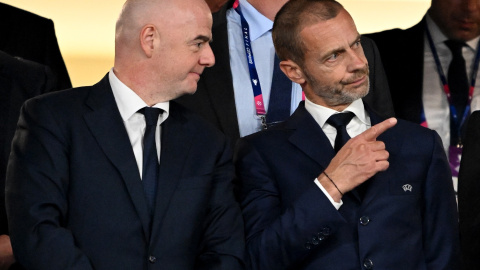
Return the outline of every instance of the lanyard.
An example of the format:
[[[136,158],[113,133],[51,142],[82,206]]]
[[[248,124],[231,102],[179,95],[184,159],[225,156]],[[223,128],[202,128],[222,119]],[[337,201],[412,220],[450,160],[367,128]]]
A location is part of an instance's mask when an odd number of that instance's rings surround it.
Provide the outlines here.
[[[251,45],[250,33],[249,26],[242,13],[239,6],[238,1],[235,1],[234,8],[236,12],[240,15],[241,21],[242,31],[246,56],[249,70],[250,77],[250,81],[252,86],[254,96],[254,100],[256,111],[257,116],[261,118],[263,128],[266,129],[266,113],[262,91],[254,59],[253,52]]]
[[[480,39],[477,48],[474,63],[472,70],[469,91],[468,101],[461,119],[460,120],[455,107],[451,101],[451,95],[447,79],[442,68],[438,54],[429,30],[426,26],[426,33],[430,48],[432,52],[440,79],[449,104],[450,112],[455,126],[457,126],[458,137],[460,141],[461,139],[460,132],[462,127],[465,122],[470,110],[474,89],[475,88],[476,80],[479,64],[480,56],[480,52],[479,48],[480,44]],[[424,109],[422,107],[422,111],[421,120],[422,126],[428,127],[427,123]],[[461,145],[461,140],[458,144]]]
[[[251,46],[250,31],[249,25],[242,13],[239,5],[239,1],[236,0],[233,5],[234,10],[239,14],[241,20],[242,34],[243,38],[246,57],[248,65],[251,85],[253,90],[254,98],[254,102],[256,110],[256,114],[261,120],[263,129],[267,129],[266,116],[266,111],[261,87],[254,59],[253,51]],[[305,99],[304,93],[302,91],[302,99]]]

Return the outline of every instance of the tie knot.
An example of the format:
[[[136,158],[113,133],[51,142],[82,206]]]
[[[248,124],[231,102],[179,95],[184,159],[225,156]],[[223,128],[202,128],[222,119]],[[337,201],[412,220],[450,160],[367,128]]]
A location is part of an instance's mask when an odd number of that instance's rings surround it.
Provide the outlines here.
[[[466,46],[466,43],[462,41],[456,40],[447,40],[443,43],[445,43],[447,47],[451,50],[452,54],[456,56],[458,55],[462,55],[461,49],[462,51],[463,46]]]
[[[159,114],[163,112],[161,109],[152,107],[145,107],[139,110],[139,112],[143,114],[144,114],[146,123],[146,125],[156,125],[157,123]]]
[[[342,113],[334,114],[333,115],[329,117],[329,118],[326,122],[331,125],[337,129],[340,127],[345,127],[351,120],[354,116],[354,113],[352,112],[346,112]]]

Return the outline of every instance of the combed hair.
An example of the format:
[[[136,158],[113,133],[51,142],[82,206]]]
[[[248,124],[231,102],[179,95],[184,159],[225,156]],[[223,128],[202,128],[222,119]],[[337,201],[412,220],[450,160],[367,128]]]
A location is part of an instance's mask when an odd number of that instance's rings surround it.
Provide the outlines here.
[[[306,27],[313,24],[335,18],[343,8],[342,5],[334,0],[290,0],[284,5],[276,15],[272,31],[272,36],[276,52],[281,60],[285,60],[289,59],[302,66],[303,66],[305,47],[300,35],[301,30]]]

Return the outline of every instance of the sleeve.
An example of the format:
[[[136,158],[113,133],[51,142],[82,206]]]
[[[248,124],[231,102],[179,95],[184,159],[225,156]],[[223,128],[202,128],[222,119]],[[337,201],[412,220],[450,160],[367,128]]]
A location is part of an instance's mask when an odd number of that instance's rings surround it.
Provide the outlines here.
[[[424,249],[427,267],[432,270],[437,269],[458,269],[459,263],[459,238],[457,209],[450,170],[441,140],[436,132],[430,132],[435,136],[433,148],[431,154],[431,161],[429,165],[424,188],[423,231],[423,235]]]
[[[200,270],[221,270],[225,269],[234,270],[239,270],[244,269],[245,241],[243,223],[240,208],[234,196],[233,189],[234,168],[232,162],[232,153],[230,143],[225,140],[224,148],[219,158],[213,175],[214,181],[214,186],[213,191],[209,205],[207,222],[205,224],[205,232],[202,241],[201,250],[195,269]]]
[[[12,152],[8,163],[6,186],[6,196],[7,212],[13,251],[18,262],[27,269],[78,269],[87,270],[92,268],[89,260],[75,244],[75,240],[71,232],[65,225],[68,206],[67,196],[69,187],[69,167],[67,139],[65,134],[60,127],[57,117],[51,113],[46,102],[40,102],[36,98],[25,103],[22,108],[16,134],[13,141]]]
[[[462,259],[462,269],[468,270],[474,269],[480,265],[480,195],[480,139],[480,110],[473,113],[470,117],[468,124],[459,175],[458,192],[459,223],[460,229],[460,235]]]
[[[235,161],[238,190],[245,224],[247,259],[247,265],[253,270],[272,270],[291,269],[318,247],[324,245],[328,245],[328,237],[335,233],[340,224],[346,224],[345,220],[315,184],[312,180],[311,186],[292,203],[283,207],[282,196],[273,173],[274,169],[269,167],[257,149],[246,140],[242,138],[237,145]]]

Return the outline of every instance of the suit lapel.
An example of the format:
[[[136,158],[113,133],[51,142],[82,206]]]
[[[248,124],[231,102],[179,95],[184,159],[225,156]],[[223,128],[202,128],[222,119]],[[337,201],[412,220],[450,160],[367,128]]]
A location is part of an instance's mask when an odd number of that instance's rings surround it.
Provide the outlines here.
[[[107,75],[99,83],[94,86],[85,104],[93,110],[83,116],[86,122],[93,135],[108,158],[120,173],[136,209],[143,227],[146,239],[149,239],[150,233],[150,220],[147,203],[141,182],[140,175],[131,144],[114,98]]]
[[[379,172],[364,183],[366,184],[364,197],[362,207],[366,207],[375,197],[378,197],[377,194],[382,194],[388,192],[391,175],[388,170]],[[382,134],[376,139],[385,143],[386,149],[390,154],[389,159],[389,163],[404,162],[397,159],[398,153],[400,153],[402,144],[404,140],[396,136],[395,127],[393,127]],[[381,117],[374,112],[366,105],[364,106],[369,113],[370,117],[372,126],[379,123],[385,119]]]
[[[295,129],[295,130],[289,139],[290,142],[321,166],[324,170],[335,155],[335,153],[328,139],[318,124],[308,112],[305,108],[304,102],[301,102],[299,106],[291,117],[286,120],[285,124],[288,129]]]
[[[240,135],[234,97],[233,81],[231,73],[229,52],[228,33],[226,15],[226,11],[232,4],[224,6],[219,12],[214,14],[214,24],[212,28],[212,35],[214,39],[211,45],[212,50],[216,58],[216,63],[213,67],[206,69],[202,75],[202,79],[209,96],[212,103],[213,109],[218,118],[222,130],[228,137],[238,139]]]
[[[159,181],[156,198],[152,229],[152,238],[157,240],[166,211],[169,207],[169,204],[184,170],[184,166],[192,143],[192,136],[199,131],[195,130],[191,124],[189,126],[187,118],[184,116],[183,109],[176,104],[177,103],[170,101],[170,111],[168,119],[162,125],[161,151],[160,164]]]

